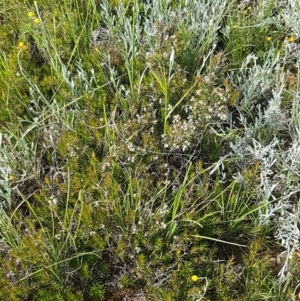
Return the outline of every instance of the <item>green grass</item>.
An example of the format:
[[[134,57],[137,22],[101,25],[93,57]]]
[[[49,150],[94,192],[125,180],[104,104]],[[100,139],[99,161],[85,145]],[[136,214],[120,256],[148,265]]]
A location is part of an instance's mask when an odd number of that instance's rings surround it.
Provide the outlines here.
[[[135,1],[28,1],[9,0],[0,5],[0,294],[0,300],[24,301],[45,300],[91,301],[130,300],[272,301],[299,300],[300,267],[299,262],[299,103],[298,86],[299,54],[299,30],[297,26],[300,10],[294,1],[211,1]]]

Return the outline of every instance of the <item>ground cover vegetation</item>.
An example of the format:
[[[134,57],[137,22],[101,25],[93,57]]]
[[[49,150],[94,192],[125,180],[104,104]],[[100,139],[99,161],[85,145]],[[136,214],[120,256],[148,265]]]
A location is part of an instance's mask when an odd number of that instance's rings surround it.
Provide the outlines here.
[[[56,300],[72,301],[127,300],[277,301],[300,300],[300,233],[299,229],[300,165],[300,97],[298,88],[300,20],[300,5],[298,0],[142,0],[85,0],[35,1],[5,0],[0,5],[0,294],[0,299],[13,301]]]

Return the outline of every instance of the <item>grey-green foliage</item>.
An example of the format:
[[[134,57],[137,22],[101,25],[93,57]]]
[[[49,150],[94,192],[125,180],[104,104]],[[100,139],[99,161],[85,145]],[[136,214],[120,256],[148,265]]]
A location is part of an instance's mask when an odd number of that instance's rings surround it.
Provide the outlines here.
[[[284,21],[285,26],[291,30],[291,34],[292,34],[298,37],[300,34],[299,21],[300,23],[300,4],[298,0],[288,0],[286,4],[287,9],[286,9],[282,15],[283,23]]]
[[[287,258],[279,276],[284,276],[288,268],[288,259],[293,250],[299,249],[300,232],[298,227],[299,219],[299,199],[300,186],[299,182],[300,172],[299,122],[300,118],[299,101],[300,101],[298,93],[286,89],[284,81],[285,73],[280,67],[281,57],[272,55],[272,49],[264,63],[259,64],[256,57],[251,54],[247,57],[238,73],[231,72],[231,80],[235,86],[241,93],[240,102],[236,104],[238,117],[239,129],[244,134],[236,136],[235,140],[230,142],[231,153],[228,162],[234,161],[237,167],[236,172],[233,176],[238,182],[246,185],[246,180],[243,175],[243,171],[258,162],[260,167],[258,183],[254,184],[252,188],[256,194],[256,201],[259,208],[259,222],[262,226],[267,224],[273,228],[274,235],[280,244],[286,248]],[[287,92],[292,99],[290,106],[282,106],[282,102]],[[284,46],[288,48],[289,44]]]
[[[27,180],[33,178],[37,171],[37,163],[35,157],[35,149],[36,145],[32,142],[28,143],[24,136],[16,137],[12,134],[11,135],[7,134],[7,135],[0,133],[0,205],[5,207],[11,205],[12,200],[12,196],[13,190],[17,188],[18,180]],[[11,176],[15,181],[10,181]],[[13,142],[17,140],[17,142]]]
[[[169,28],[171,31],[184,32],[186,42],[195,48],[200,48],[204,45],[206,41],[216,41],[217,32],[220,27],[220,23],[222,19],[225,9],[229,1],[214,1],[216,2],[189,0],[182,1],[181,5],[174,6],[170,5],[171,1],[161,1],[155,0],[147,3],[145,6],[145,12],[151,9],[151,13],[145,22],[145,32],[148,33],[151,38],[155,33],[157,37],[162,38],[160,30],[157,27],[157,23]]]
[[[135,42],[138,51],[142,42],[148,44],[149,48],[154,48],[159,45],[158,41],[163,38],[161,30],[161,27],[165,27],[174,32],[179,31],[185,32],[185,38],[188,43],[193,43],[197,42],[198,45],[203,45],[207,39],[212,37],[216,38],[221,21],[228,2],[219,0],[214,2],[206,1],[189,0],[181,1],[180,4],[175,4],[168,0],[162,1],[156,0],[148,1],[140,5],[136,2],[129,8],[119,1],[115,12],[111,11],[108,1],[103,1],[101,6],[102,10],[102,21],[108,29],[109,36],[123,41],[129,52],[127,54],[131,51],[132,43],[132,34],[134,34]],[[133,24],[133,15],[135,13],[135,23]],[[134,26],[135,31],[131,32]],[[144,19],[142,21],[142,14]]]
[[[237,72],[232,71],[229,76],[229,78],[239,90],[241,94],[241,99],[239,105],[241,109],[246,110],[249,114],[255,107],[269,91],[273,89],[276,78],[273,74],[279,71],[279,56],[274,56],[274,50],[272,49],[265,55],[264,62],[262,65],[258,63],[258,57],[251,53],[246,57],[241,66],[239,71]]]
[[[116,8],[112,10],[107,0],[102,2],[101,8],[102,10],[101,18],[103,25],[99,29],[95,29],[91,34],[92,40],[97,40],[97,36],[104,30],[109,40],[116,42],[121,43],[123,49],[118,49],[121,53],[127,65],[129,65],[134,56],[140,54],[140,52],[151,55],[160,51],[165,41],[169,39],[171,35],[179,35],[184,44],[185,49],[190,51],[189,55],[202,54],[205,56],[208,51],[216,46],[218,31],[220,28],[228,2],[220,0],[212,2],[206,1],[186,0],[176,4],[169,0],[161,1],[157,0],[147,1],[141,4],[136,0],[132,6],[125,6],[120,0]],[[115,69],[110,65],[111,57],[110,52],[102,54],[106,61],[109,69]],[[114,78],[119,75],[114,71],[109,72],[111,77],[110,80],[116,82]],[[174,54],[176,59],[176,50]],[[172,49],[168,51],[171,53]]]

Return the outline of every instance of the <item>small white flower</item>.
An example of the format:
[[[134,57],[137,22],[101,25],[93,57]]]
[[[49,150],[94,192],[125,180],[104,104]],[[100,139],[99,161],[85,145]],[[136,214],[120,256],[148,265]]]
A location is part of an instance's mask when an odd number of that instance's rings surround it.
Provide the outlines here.
[[[134,225],[133,223],[131,231],[132,234],[136,234],[136,229],[137,231],[136,227],[135,223]]]

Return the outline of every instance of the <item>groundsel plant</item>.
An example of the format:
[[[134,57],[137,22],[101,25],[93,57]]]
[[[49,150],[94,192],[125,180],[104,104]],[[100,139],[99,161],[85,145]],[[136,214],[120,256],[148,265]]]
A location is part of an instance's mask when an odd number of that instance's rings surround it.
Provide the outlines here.
[[[208,281],[206,277],[200,277],[200,279],[197,275],[193,275],[192,274],[191,279],[196,285],[200,286],[201,283],[201,287],[200,289],[195,287],[194,288],[190,290],[189,295],[190,300],[197,301],[205,300],[205,295],[209,285]]]

